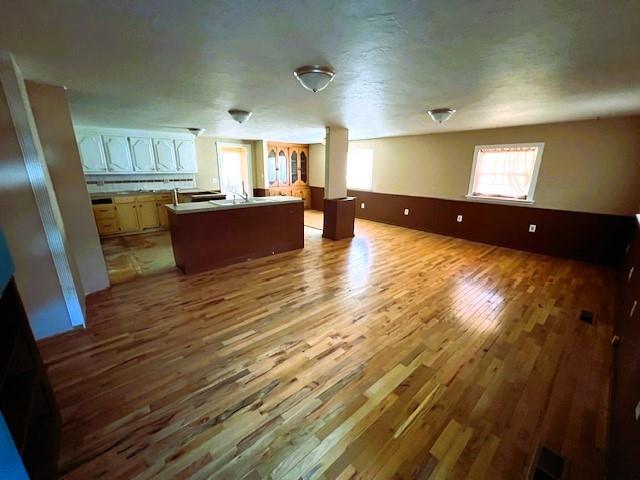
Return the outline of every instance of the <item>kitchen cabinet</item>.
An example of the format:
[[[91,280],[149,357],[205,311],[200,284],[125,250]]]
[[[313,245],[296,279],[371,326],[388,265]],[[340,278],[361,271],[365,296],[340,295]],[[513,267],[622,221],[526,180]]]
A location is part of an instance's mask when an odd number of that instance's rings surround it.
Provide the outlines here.
[[[117,174],[154,173],[164,174],[173,173],[196,173],[198,169],[195,142],[191,134],[118,129],[93,127],[79,127],[76,133],[79,153],[85,174]]]
[[[176,140],[174,141],[177,159],[177,167],[180,172],[194,172],[197,170],[196,165],[197,165],[195,147],[195,142],[190,140]]]
[[[152,196],[136,197],[136,202],[138,221],[140,229],[156,228],[160,226],[157,203],[153,194]]]
[[[153,139],[153,145],[156,158],[156,166],[158,172],[174,172],[178,171],[176,154],[173,140],[167,139]]]
[[[129,172],[133,170],[132,165],[128,138],[123,136],[104,136],[103,139],[105,149],[107,166],[107,170],[111,172]]]
[[[107,170],[106,159],[101,135],[82,135],[77,138],[79,152],[83,169],[86,173],[105,173]]]
[[[137,172],[156,172],[156,164],[151,138],[140,138],[130,137],[129,142],[132,158],[133,170]]]
[[[168,213],[166,206],[165,208],[165,203],[159,202],[156,204],[159,221],[159,226],[162,228],[168,228],[169,226]]]
[[[140,230],[140,226],[137,213],[137,207],[135,203],[118,203],[116,206],[117,217],[119,226],[119,233],[126,233]]]

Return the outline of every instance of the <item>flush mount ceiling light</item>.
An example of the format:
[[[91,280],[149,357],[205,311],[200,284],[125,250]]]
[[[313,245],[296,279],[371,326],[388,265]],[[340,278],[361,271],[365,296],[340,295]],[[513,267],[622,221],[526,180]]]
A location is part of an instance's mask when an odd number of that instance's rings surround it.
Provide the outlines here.
[[[317,65],[307,65],[298,68],[294,71],[294,75],[305,89],[316,93],[326,88],[329,83],[333,80],[335,73],[330,67]]]
[[[440,123],[446,122],[457,110],[450,108],[438,108],[436,109],[428,110],[427,113],[435,122]]]
[[[232,109],[228,111],[229,115],[237,122],[241,124],[245,122],[251,117],[252,113],[252,112],[241,110],[236,109]]]
[[[187,129],[187,130],[195,136],[199,136],[203,134],[205,130],[206,129],[200,128],[191,127]]]

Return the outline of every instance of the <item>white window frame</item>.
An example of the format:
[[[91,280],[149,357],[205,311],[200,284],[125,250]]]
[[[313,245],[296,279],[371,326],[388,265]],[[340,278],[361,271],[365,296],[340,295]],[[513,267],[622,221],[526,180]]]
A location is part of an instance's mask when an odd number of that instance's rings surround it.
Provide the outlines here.
[[[477,145],[474,151],[473,162],[469,182],[468,191],[466,198],[471,200],[488,203],[511,204],[516,204],[525,205],[534,203],[534,195],[539,171],[543,154],[544,146],[544,142],[537,142],[533,143],[494,144],[488,145]],[[514,199],[500,197],[473,195],[473,188],[476,170],[478,154],[481,148],[521,148],[523,147],[535,147],[538,149],[530,184],[526,199]]]
[[[346,181],[347,185],[347,189],[351,190],[360,191],[373,191],[373,175],[374,167],[375,151],[373,148],[359,147],[352,148],[354,149],[349,148],[347,155],[349,155],[349,152],[353,150],[366,150],[371,152],[371,183],[369,188],[354,187],[348,186],[348,175]],[[348,174],[348,163],[349,160],[347,156],[347,169],[346,173]]]
[[[253,190],[254,186],[253,169],[253,153],[251,144],[238,142],[229,142],[215,141],[216,153],[216,160],[218,171],[218,188],[222,191],[221,173],[222,155],[222,149],[225,147],[238,148],[238,147],[247,149],[248,184],[245,188],[250,197],[254,197]]]

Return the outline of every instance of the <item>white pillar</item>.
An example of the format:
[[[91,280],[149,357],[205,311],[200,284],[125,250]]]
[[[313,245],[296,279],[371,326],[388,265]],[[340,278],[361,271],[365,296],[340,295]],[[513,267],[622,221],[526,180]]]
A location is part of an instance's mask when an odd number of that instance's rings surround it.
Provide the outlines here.
[[[326,134],[325,161],[325,199],[336,199],[346,197],[347,193],[346,179],[347,167],[348,141],[348,129],[337,127],[326,127]]]

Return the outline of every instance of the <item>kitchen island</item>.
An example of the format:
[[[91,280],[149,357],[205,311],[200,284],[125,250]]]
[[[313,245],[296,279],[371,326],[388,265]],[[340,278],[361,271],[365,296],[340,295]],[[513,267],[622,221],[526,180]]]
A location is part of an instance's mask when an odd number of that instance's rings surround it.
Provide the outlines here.
[[[304,201],[298,197],[276,196],[255,198],[166,205],[169,215],[169,222],[171,237],[176,265],[186,274],[192,274],[235,263],[297,249],[304,248]]]

